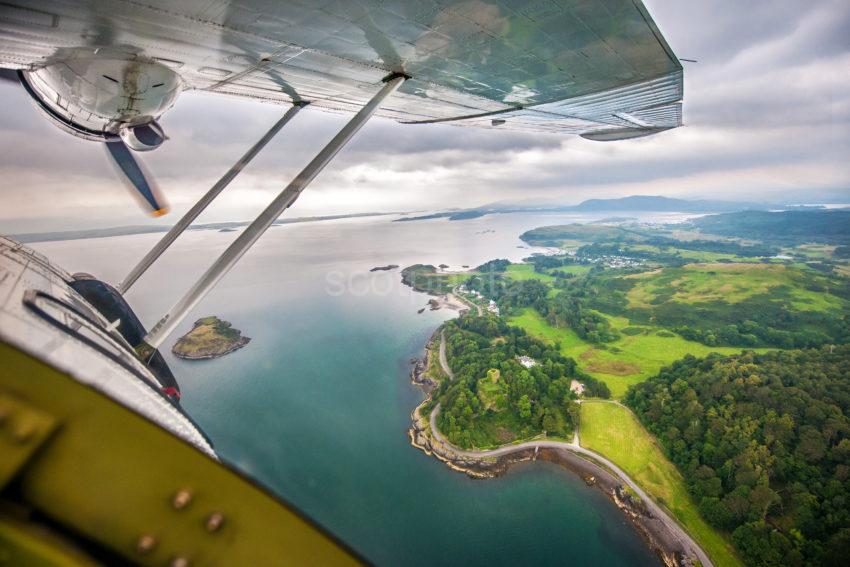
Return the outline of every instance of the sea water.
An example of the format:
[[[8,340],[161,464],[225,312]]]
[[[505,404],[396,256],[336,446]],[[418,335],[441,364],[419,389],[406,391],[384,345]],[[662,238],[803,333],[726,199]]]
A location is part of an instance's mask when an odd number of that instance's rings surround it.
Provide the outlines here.
[[[399,270],[370,272],[371,267],[389,264],[444,263],[457,270],[499,257],[517,261],[533,252],[517,237],[525,230],[544,225],[593,220],[593,216],[524,213],[496,215],[462,221],[391,222],[394,217],[374,217],[273,226],[182,324],[166,348],[201,316],[218,315],[252,339],[246,347],[213,361],[184,361],[162,349],[183,390],[183,405],[210,437],[222,458],[260,481],[379,565],[656,565],[660,563],[611,500],[570,472],[545,462],[519,464],[498,479],[472,480],[412,447],[407,436],[411,411],[424,395],[409,381],[410,357],[421,356],[427,338],[442,321],[456,314],[445,310],[417,312],[429,298],[401,285]],[[149,329],[236,236],[234,232],[188,231],[130,291],[127,298]],[[162,235],[150,234],[34,244],[37,249],[70,271],[88,272],[115,284]],[[652,221],[679,220],[679,215],[654,215]]]

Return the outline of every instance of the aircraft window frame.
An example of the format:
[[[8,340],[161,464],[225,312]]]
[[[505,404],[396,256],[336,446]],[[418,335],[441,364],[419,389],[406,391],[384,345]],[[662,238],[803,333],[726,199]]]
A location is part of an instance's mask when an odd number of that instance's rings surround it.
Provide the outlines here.
[[[118,340],[91,318],[72,305],[43,291],[37,290],[26,290],[22,302],[27,309],[41,319],[117,363],[155,390],[161,393],[165,399],[170,399],[160,391],[161,386],[158,382],[154,383],[137,369],[132,366],[136,364],[142,364],[127,344]],[[60,309],[66,317],[70,316],[79,327],[75,328],[55,317],[39,304],[41,299]],[[102,340],[98,341],[79,331],[81,326]],[[111,350],[101,343],[105,342],[116,350]]]
[[[70,327],[54,317],[37,304],[37,300],[42,299],[55,304],[83,320],[88,325],[114,342],[130,356],[134,363],[144,365],[126,343],[117,342],[97,323],[72,305],[43,291],[31,289],[25,292],[22,301],[25,308],[47,323],[96,351],[117,364],[137,378],[172,406],[190,422],[211,447],[215,447],[213,442],[181,405],[166,394],[162,389],[162,385],[154,378],[153,381],[135,368],[122,357],[111,352],[93,340]]]

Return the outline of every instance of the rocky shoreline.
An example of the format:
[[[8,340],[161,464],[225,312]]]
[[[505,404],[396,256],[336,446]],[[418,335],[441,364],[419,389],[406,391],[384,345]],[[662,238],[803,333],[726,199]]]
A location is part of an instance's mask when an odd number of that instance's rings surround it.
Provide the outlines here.
[[[411,426],[407,433],[413,446],[445,463],[449,468],[477,479],[494,478],[505,474],[514,463],[539,460],[552,462],[579,475],[588,486],[593,486],[606,494],[625,515],[647,544],[668,567],[689,567],[695,565],[692,555],[661,521],[650,513],[639,498],[633,497],[617,476],[598,464],[565,449],[545,448],[519,448],[515,451],[498,457],[473,457],[458,454],[452,447],[440,441],[431,433],[430,412],[433,408],[432,392],[438,385],[427,373],[430,364],[438,364],[439,353],[436,344],[441,332],[439,327],[428,340],[423,358],[412,359],[411,382],[421,387],[426,394],[425,398],[411,413]],[[428,410],[423,416],[423,409]]]

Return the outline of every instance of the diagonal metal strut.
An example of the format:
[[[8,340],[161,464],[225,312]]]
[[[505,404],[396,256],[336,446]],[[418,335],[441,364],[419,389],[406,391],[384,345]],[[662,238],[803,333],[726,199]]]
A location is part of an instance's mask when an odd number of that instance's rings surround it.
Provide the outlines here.
[[[368,120],[387,97],[397,90],[406,79],[405,75],[397,74],[387,79],[383,87],[340,131],[244,231],[239,236],[174,306],[152,329],[137,348],[140,354],[144,357],[147,351],[158,348],[189,312],[218,282],[286,209],[292,205],[301,193]]]
[[[299,102],[292,106],[264,136],[239,159],[231,168],[161,239],[129,273],[119,285],[117,289],[120,294],[124,295],[140,277],[178,237],[230,183],[267,144],[307,103]]]

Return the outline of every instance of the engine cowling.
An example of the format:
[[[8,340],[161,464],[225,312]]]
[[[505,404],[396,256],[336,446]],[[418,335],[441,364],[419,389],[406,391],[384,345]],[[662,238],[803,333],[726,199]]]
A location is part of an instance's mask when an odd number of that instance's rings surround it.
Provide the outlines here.
[[[22,83],[44,115],[56,126],[78,137],[94,141],[115,141],[120,137],[132,150],[145,151],[157,148],[167,139],[157,120],[175,101],[182,89],[182,80],[172,69],[154,60],[136,54],[117,52],[103,48],[93,50],[85,49],[65,56],[61,60],[21,73]]]

